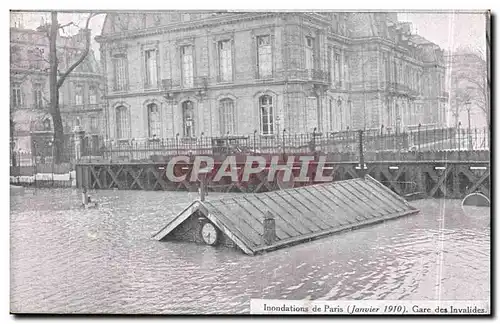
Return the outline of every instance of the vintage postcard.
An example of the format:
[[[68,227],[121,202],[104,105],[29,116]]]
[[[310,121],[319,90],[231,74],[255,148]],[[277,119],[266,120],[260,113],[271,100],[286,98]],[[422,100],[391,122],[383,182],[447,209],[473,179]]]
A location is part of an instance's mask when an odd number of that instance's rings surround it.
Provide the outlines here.
[[[15,314],[127,314],[406,315],[492,315],[491,303],[490,11],[467,11],[197,10],[74,11],[10,10],[10,313]]]

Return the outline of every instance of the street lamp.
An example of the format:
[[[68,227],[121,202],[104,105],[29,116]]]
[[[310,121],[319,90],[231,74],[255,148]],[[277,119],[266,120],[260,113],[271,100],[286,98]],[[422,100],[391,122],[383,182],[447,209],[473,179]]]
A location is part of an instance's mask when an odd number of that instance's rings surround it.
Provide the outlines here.
[[[470,114],[471,108],[471,104],[470,100],[468,100],[465,102],[465,106],[468,114],[468,126],[469,150],[472,150],[472,145],[471,128],[471,118]]]
[[[52,188],[54,185],[54,148],[55,134],[52,139],[48,143],[51,148],[52,157],[51,161],[51,165],[52,181]]]

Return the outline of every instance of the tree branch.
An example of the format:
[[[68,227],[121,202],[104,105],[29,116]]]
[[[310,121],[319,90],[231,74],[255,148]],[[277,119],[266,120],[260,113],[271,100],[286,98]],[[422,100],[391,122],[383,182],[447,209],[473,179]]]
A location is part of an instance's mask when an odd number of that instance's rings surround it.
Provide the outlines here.
[[[86,37],[86,41],[84,50],[80,58],[74,63],[69,67],[67,71],[63,73],[57,82],[57,89],[59,89],[63,84],[68,75],[79,65],[84,61],[88,54],[90,50],[90,43],[91,39],[90,34],[88,28],[91,18],[95,16],[97,14],[91,13],[87,19],[85,27]]]
[[[64,28],[72,25],[77,26],[74,22],[69,22],[69,23],[62,25],[61,25],[57,28],[62,29]]]

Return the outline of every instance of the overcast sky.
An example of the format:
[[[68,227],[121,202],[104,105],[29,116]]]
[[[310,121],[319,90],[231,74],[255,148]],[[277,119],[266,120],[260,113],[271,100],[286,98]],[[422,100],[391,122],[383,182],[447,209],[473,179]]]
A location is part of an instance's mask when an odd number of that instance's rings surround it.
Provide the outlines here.
[[[435,43],[445,50],[453,50],[459,47],[473,47],[485,52],[485,30],[486,26],[484,13],[480,12],[446,12],[440,13],[435,11],[433,12],[407,12],[399,13],[398,17],[400,21],[408,21],[412,23],[413,27],[413,31]],[[33,29],[40,25],[42,17],[49,20],[51,15],[38,13],[11,14],[11,27],[17,19],[22,19],[24,27]],[[87,14],[59,14],[59,20],[62,25],[71,21],[82,27],[85,25]],[[104,21],[105,14],[93,17],[90,26],[94,36],[99,35],[102,29],[102,25]],[[68,35],[76,32],[78,28],[66,28],[63,33]],[[98,44],[94,42],[93,47],[97,57],[99,57]]]
[[[414,32],[437,44],[442,48],[446,50],[452,51],[460,47],[470,47],[481,50],[484,54],[486,47],[486,17],[484,12],[468,13],[455,11],[454,13],[406,13],[397,14],[400,21],[408,21],[412,23]]]

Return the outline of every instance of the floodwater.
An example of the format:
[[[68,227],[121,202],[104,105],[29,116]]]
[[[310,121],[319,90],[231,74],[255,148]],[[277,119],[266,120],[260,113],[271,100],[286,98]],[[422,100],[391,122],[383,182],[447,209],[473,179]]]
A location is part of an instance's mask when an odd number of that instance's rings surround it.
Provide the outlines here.
[[[413,202],[421,213],[253,257],[233,250],[179,242],[157,242],[150,237],[197,196],[179,192],[102,191],[92,192],[92,198],[100,202],[100,209],[79,209],[80,193],[71,189],[26,189],[23,191],[11,190],[11,312],[31,313],[130,313],[161,314],[184,313],[249,313],[250,298],[331,300],[342,299],[470,300],[490,300],[490,208],[462,208],[459,200],[426,200]],[[222,195],[210,194],[210,200]]]

